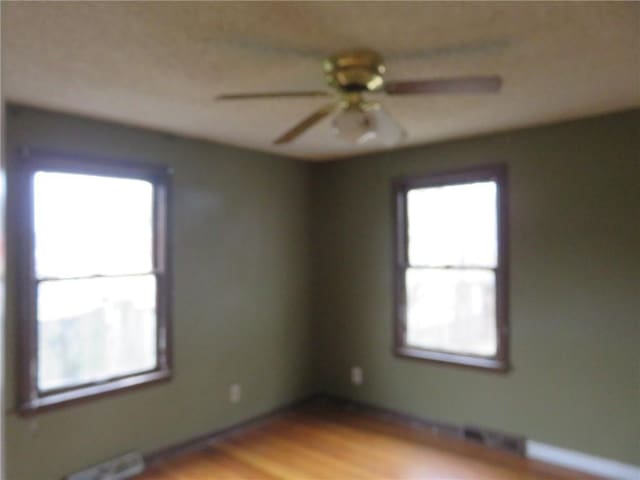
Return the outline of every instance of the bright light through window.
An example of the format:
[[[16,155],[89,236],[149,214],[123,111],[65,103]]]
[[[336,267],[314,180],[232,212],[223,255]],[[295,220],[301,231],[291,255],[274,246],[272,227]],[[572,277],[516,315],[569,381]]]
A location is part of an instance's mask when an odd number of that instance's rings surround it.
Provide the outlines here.
[[[479,183],[412,189],[407,193],[407,204],[409,219],[409,261],[411,265],[433,266],[473,266],[496,267],[497,260],[496,182],[480,182]]]
[[[497,347],[497,335],[495,321],[495,291],[493,271],[476,268],[481,267],[492,269],[496,267],[496,186],[493,181],[472,184],[416,189],[409,191],[407,198],[410,267],[406,273],[407,297],[407,344],[421,348],[487,356],[495,356]]]
[[[52,172],[37,172],[34,177],[34,216],[36,255],[36,270],[38,277],[71,277],[108,274],[143,273],[152,270],[152,237],[153,187],[151,183],[143,180]]]
[[[476,175],[443,177],[415,181],[401,191],[402,205],[405,219],[398,244],[406,246],[406,250],[399,255],[403,290],[403,306],[400,310],[402,326],[401,350],[416,352],[425,358],[455,361],[455,356],[496,359],[504,353],[500,328],[498,295],[500,261],[499,242],[500,184],[489,172]]]
[[[38,282],[38,388],[43,391],[103,380],[119,376],[152,369],[156,366],[155,278],[153,272],[153,185],[147,181],[132,179],[52,172],[37,172],[34,176],[35,269]]]

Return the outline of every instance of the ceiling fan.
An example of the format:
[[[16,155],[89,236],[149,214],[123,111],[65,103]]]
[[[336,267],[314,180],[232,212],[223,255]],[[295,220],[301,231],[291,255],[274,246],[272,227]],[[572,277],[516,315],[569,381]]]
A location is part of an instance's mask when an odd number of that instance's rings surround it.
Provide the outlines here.
[[[366,48],[338,53],[325,59],[323,65],[326,79],[331,91],[291,91],[231,94],[217,96],[217,100],[235,100],[301,97],[333,97],[331,101],[302,120],[275,140],[274,144],[285,144],[291,142],[333,112],[338,112],[333,121],[333,129],[337,136],[350,143],[361,144],[378,141],[387,146],[399,143],[406,135],[401,126],[387,113],[379,102],[365,98],[365,94],[370,93],[382,92],[391,95],[427,94],[498,93],[502,84],[502,78],[498,75],[481,75],[434,79],[389,81],[384,79],[385,67],[382,56],[376,52]]]

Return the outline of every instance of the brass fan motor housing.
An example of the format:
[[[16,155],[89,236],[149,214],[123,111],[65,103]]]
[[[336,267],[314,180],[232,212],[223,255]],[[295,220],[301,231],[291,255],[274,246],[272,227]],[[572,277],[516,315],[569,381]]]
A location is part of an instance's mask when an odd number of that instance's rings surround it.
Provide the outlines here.
[[[380,90],[384,84],[383,74],[385,73],[386,69],[383,62],[383,57],[375,51],[364,49],[355,50],[342,52],[325,59],[324,64],[324,69],[327,81],[330,86],[342,92],[360,92]]]

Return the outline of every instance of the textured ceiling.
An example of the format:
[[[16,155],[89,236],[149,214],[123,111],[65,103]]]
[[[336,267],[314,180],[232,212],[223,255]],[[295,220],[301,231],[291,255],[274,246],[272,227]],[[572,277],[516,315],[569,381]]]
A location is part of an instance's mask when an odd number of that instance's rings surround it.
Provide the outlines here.
[[[500,95],[421,96],[383,97],[386,107],[409,133],[404,145],[418,144],[615,111],[640,105],[640,2],[583,3],[565,2],[390,3],[330,2],[193,3],[189,2],[46,3],[4,1],[2,5],[2,83],[4,98],[28,104],[88,115],[308,159],[338,158],[363,152],[331,138],[328,119],[290,145],[275,147],[272,140],[322,103],[322,99],[291,99],[215,102],[216,94],[260,90],[318,89],[324,86],[320,60],[327,54],[354,47],[368,47],[380,51],[386,58],[388,78],[401,79],[471,74],[502,74],[505,84]]]

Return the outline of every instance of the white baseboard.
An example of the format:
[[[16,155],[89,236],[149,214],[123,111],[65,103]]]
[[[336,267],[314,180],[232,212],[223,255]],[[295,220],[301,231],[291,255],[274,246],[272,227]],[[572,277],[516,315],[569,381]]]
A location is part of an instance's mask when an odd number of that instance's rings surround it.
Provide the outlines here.
[[[562,448],[530,440],[527,440],[527,457],[535,460],[568,468],[586,473],[595,475],[615,480],[640,480],[640,466],[637,466]]]

